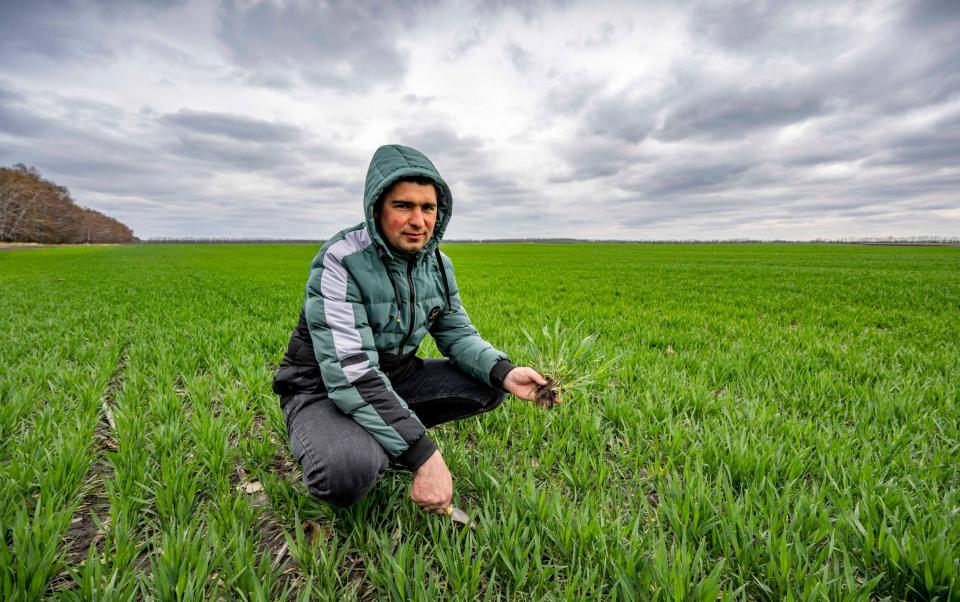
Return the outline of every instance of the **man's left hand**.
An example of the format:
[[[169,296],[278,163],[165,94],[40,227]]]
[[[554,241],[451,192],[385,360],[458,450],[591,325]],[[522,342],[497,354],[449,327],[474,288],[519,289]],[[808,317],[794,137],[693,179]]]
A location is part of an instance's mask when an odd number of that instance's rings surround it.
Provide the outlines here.
[[[528,367],[517,367],[508,372],[503,381],[503,385],[505,389],[515,396],[521,399],[532,401],[536,399],[537,392],[540,387],[547,384],[546,379],[535,370]]]

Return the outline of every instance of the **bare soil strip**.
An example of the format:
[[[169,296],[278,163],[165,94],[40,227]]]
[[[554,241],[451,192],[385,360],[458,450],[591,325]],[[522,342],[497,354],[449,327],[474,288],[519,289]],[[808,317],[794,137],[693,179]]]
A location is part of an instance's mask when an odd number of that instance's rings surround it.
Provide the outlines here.
[[[251,504],[262,511],[256,526],[258,532],[257,549],[260,556],[272,558],[273,566],[279,570],[278,587],[283,588],[292,584],[287,600],[295,600],[299,594],[303,583],[299,568],[290,555],[284,534],[287,530],[274,514],[270,499],[263,490],[258,490],[247,497]],[[279,475],[288,481],[299,479],[299,467],[293,460],[285,444],[276,440],[272,432],[269,439],[276,444],[274,457],[270,467],[271,471]],[[269,427],[263,414],[257,413],[254,417],[250,437],[260,438]],[[243,466],[243,457],[238,457],[234,475],[240,480],[235,486],[242,489],[249,482],[249,478]]]
[[[93,444],[96,449],[96,458],[91,465],[84,487],[86,493],[75,511],[74,516],[62,542],[65,565],[72,567],[82,564],[85,560],[90,546],[95,545],[98,554],[102,554],[105,538],[105,530],[110,526],[110,503],[104,484],[114,477],[113,465],[106,461],[105,451],[116,451],[118,446],[112,408],[115,401],[115,393],[123,385],[123,374],[127,366],[129,341],[121,349],[116,369],[102,395],[102,416],[94,431]],[[49,583],[49,590],[55,592],[76,587],[65,568]]]

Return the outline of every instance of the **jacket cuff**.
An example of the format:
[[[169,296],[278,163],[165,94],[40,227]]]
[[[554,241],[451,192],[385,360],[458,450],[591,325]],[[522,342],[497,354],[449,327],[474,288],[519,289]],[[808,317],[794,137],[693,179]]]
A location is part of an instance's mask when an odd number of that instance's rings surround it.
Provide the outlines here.
[[[499,389],[506,391],[503,386],[503,382],[506,376],[516,366],[508,359],[504,358],[499,360],[492,368],[489,375],[490,384]]]
[[[437,449],[435,443],[425,434],[395,459],[396,462],[411,471],[416,471]]]

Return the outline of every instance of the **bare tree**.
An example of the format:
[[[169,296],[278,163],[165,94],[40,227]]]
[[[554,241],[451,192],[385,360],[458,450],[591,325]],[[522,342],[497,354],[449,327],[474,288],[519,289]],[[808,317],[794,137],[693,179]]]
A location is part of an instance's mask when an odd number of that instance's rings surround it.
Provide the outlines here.
[[[66,243],[125,243],[138,241],[129,227],[92,209],[77,206],[66,188],[44,179],[35,168],[18,164],[10,168],[0,168],[0,241],[21,242],[35,242],[51,244]]]

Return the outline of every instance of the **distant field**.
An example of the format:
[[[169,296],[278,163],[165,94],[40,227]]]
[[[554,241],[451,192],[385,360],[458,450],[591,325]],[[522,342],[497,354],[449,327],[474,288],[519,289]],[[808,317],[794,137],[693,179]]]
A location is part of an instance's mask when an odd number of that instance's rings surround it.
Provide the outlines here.
[[[455,503],[477,521],[473,531],[420,511],[408,500],[409,475],[394,471],[357,507],[339,511],[308,499],[287,449],[283,418],[269,384],[297,317],[313,245],[174,245],[35,249],[0,253],[0,600],[53,598],[150,599],[555,599],[960,600],[960,248],[815,245],[444,245],[454,260],[466,308],[483,335],[521,364],[530,358],[521,329],[535,330],[559,317],[577,333],[597,332],[601,348],[620,359],[611,381],[568,397],[552,411],[512,398],[492,414],[439,428],[434,435],[455,478]]]

